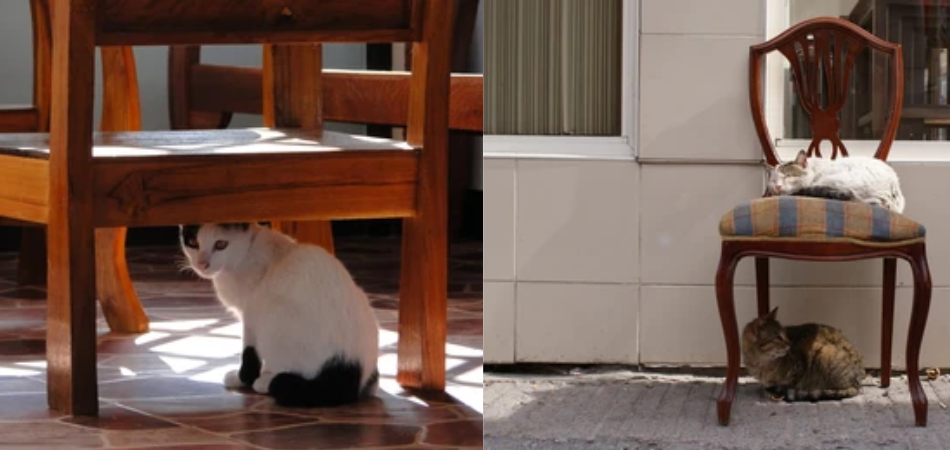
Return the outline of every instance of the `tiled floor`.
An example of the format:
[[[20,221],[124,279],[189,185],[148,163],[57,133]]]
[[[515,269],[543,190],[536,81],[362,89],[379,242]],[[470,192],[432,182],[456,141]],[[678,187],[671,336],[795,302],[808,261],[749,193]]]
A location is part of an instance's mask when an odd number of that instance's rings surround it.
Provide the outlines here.
[[[18,288],[14,284],[15,254],[0,254],[0,449],[112,448],[214,450],[245,449],[329,449],[366,448],[425,449],[480,448],[482,444],[482,254],[480,242],[452,246],[448,354],[449,386],[444,394],[405,393],[395,382],[398,260],[398,240],[375,240],[340,241],[337,251],[373,301],[381,327],[381,388],[378,397],[353,406],[322,409],[292,409],[276,407],[268,397],[251,393],[226,391],[220,383],[225,372],[237,367],[240,347],[240,326],[216,301],[210,284],[177,270],[178,248],[129,249],[130,270],[152,324],[150,333],[122,336],[110,333],[104,320],[99,319],[99,392],[102,404],[99,418],[66,417],[50,411],[46,405],[44,358],[45,291],[36,287]]]

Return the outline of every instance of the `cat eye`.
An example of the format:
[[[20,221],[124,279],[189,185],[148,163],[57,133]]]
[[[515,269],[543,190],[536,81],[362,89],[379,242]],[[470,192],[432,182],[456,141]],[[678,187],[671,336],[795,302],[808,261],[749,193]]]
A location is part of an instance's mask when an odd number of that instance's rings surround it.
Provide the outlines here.
[[[224,250],[228,245],[228,241],[220,240],[219,240],[215,242],[214,246],[214,250],[217,251]]]
[[[185,242],[186,246],[193,248],[198,248],[199,246],[197,240],[194,238],[190,238]]]

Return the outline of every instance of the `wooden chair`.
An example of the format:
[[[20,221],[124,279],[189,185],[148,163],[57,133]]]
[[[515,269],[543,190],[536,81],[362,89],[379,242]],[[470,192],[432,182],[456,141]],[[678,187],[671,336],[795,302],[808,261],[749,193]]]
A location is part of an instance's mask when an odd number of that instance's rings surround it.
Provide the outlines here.
[[[0,192],[14,193],[0,202],[0,215],[47,225],[49,262],[47,340],[48,397],[51,408],[73,415],[98,414],[95,317],[96,229],[135,226],[167,226],[183,223],[266,220],[315,220],[393,217],[403,218],[403,252],[399,318],[398,381],[407,388],[444,389],[447,251],[445,198],[451,34],[455,2],[410,0],[287,0],[278,5],[266,2],[146,0],[52,0],[52,89],[50,134],[0,135],[0,167],[17,177],[0,177]],[[276,129],[92,133],[95,46],[218,44],[264,43],[274,71],[264,82],[266,108],[273,108]],[[322,132],[321,62],[320,41],[355,42],[412,42],[415,48],[407,105],[408,143]]]
[[[168,59],[168,94],[170,122],[173,129],[227,128],[234,113],[264,115],[264,124],[271,124],[272,120],[264,108],[260,90],[249,88],[260,84],[264,73],[270,70],[265,59],[263,69],[205,64],[201,63],[201,46],[171,46]],[[470,182],[471,134],[482,131],[481,107],[481,76],[461,75],[467,70],[480,0],[458,0],[453,39],[452,64],[453,77],[450,122],[448,215],[450,239],[457,235],[460,227],[465,190]],[[404,87],[390,92],[394,73],[406,81],[406,72],[385,73],[334,70],[324,72],[324,119],[330,121],[393,126],[405,126],[404,96],[408,93]],[[332,250],[333,246],[329,223],[299,222],[278,225],[286,231],[293,232],[298,239],[322,245]],[[377,98],[367,101],[366,96],[385,95],[395,91],[400,97],[391,99]],[[475,81],[479,83],[477,115],[473,88]],[[411,62],[412,46],[407,48],[407,60]]]
[[[930,303],[931,282],[925,249],[925,230],[921,225],[904,216],[868,204],[799,197],[766,197],[738,206],[724,216],[720,224],[722,239],[721,257],[716,277],[716,295],[727,347],[728,369],[724,387],[718,399],[719,424],[728,425],[740,368],[740,348],[733,294],[734,271],[740,259],[747,256],[755,256],[757,311],[760,316],[769,312],[769,257],[815,261],[846,261],[884,257],[882,337],[882,387],[889,386],[891,371],[891,350],[897,257],[910,263],[914,279],[914,297],[907,343],[906,364],[916,424],[925,426],[927,401],[918,376],[918,357]],[[819,18],[797,24],[773,39],[750,48],[750,100],[752,115],[767,164],[774,167],[780,162],[764,119],[761,71],[764,55],[777,49],[789,60],[794,76],[796,92],[810,117],[813,137],[808,149],[809,156],[820,156],[819,145],[822,140],[832,141],[832,158],[849,155],[838,137],[838,115],[846,100],[855,60],[862,51],[871,50],[883,53],[889,60],[886,66],[889,76],[887,120],[875,157],[886,161],[900,118],[903,87],[902,54],[900,46],[883,41],[849,22],[835,18]],[[820,100],[820,95],[827,99],[826,107]]]
[[[105,228],[97,230],[96,251],[96,288],[103,312],[112,331],[129,333],[144,332],[148,327],[148,320],[131,283],[125,258],[125,228]],[[0,133],[48,132],[50,124],[51,98],[51,32],[49,0],[30,0],[33,44],[33,106],[26,108],[13,108],[0,111]],[[130,48],[103,47],[101,51],[103,75],[103,106],[100,127],[101,131],[131,131],[140,129],[140,111],[134,60]],[[46,232],[44,228],[34,223],[10,220],[23,227],[17,279],[19,285],[45,285],[47,274]],[[0,164],[0,171],[7,167]]]

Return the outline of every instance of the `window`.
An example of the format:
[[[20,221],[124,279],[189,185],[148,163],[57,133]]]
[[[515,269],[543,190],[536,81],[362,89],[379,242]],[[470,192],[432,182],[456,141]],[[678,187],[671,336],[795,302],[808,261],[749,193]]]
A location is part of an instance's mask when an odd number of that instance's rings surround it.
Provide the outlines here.
[[[487,72],[485,134],[523,135],[621,136],[622,86],[623,0],[486,0],[486,33],[490,38],[485,49]]]
[[[841,17],[860,26],[880,38],[903,46],[904,74],[903,109],[897,135],[899,141],[950,141],[950,107],[948,103],[948,57],[950,53],[950,1],[938,0],[767,0],[767,38],[771,39],[792,25],[811,18],[825,16]],[[889,86],[885,66],[870,56],[872,52],[866,51],[857,61],[850,83],[849,98],[841,114],[841,135],[849,149],[862,144],[848,141],[877,140],[880,136],[887,102],[885,94]],[[806,148],[803,140],[811,137],[808,118],[797,103],[789,65],[781,54],[773,51],[766,60],[766,111],[769,128],[779,147]],[[944,145],[942,149],[945,153],[949,149]]]

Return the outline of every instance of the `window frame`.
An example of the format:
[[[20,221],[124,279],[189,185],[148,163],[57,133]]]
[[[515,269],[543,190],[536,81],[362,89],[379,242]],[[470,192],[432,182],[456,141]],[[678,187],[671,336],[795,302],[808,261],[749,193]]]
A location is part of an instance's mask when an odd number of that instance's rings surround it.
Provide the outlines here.
[[[483,158],[520,158],[608,160],[637,160],[638,111],[640,16],[641,0],[622,0],[621,93],[621,131],[619,136],[524,135],[483,135]]]

